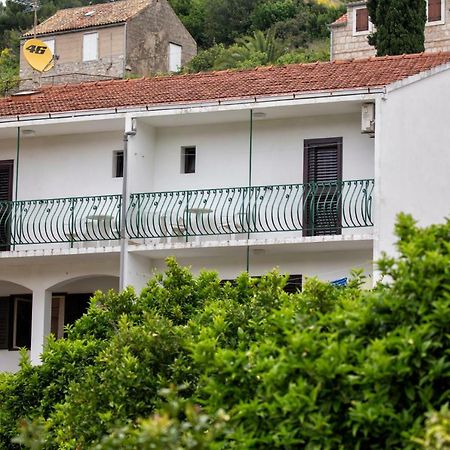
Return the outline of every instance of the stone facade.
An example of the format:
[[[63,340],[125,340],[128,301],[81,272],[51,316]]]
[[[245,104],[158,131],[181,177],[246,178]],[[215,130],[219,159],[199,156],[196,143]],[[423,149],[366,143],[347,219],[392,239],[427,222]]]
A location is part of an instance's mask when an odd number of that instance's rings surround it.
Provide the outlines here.
[[[22,49],[25,39],[21,43],[21,56],[20,65],[21,89],[27,89],[46,84],[71,83],[86,81],[96,81],[105,79],[123,78],[127,75],[134,76],[148,76],[152,74],[169,72],[169,59],[168,52],[170,43],[179,45],[182,49],[182,64],[186,63],[197,54],[197,46],[195,41],[183,25],[166,0],[149,0],[148,6],[124,23],[100,27],[94,27],[45,35],[37,37],[46,41],[54,39],[56,59],[54,68],[42,74],[34,72],[22,56]],[[91,61],[83,61],[83,35],[94,32],[98,32],[98,59]]]
[[[331,60],[337,60],[369,57],[376,55],[376,49],[368,44],[367,38],[370,32],[358,33],[355,32],[355,9],[365,5],[365,2],[357,2],[348,4],[346,18],[340,19],[330,26],[331,34]],[[450,0],[441,0],[445,3],[443,9],[444,15],[442,21],[434,23],[427,23],[425,30],[425,50],[430,52],[445,51],[450,51]]]
[[[197,54],[197,46],[195,41],[183,25],[166,0],[152,0],[149,7],[140,14],[130,20],[127,24],[127,70],[133,74],[147,75],[169,72],[169,43],[176,44],[182,46],[181,61],[183,66]]]

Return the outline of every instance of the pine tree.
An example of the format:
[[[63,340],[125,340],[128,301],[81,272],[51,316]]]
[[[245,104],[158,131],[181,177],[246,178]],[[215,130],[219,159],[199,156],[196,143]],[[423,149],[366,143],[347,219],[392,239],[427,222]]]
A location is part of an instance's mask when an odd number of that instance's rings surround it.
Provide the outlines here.
[[[377,56],[417,53],[424,51],[424,32],[426,20],[426,0],[368,0],[367,6],[371,20],[377,30],[369,36],[369,43],[377,48]]]

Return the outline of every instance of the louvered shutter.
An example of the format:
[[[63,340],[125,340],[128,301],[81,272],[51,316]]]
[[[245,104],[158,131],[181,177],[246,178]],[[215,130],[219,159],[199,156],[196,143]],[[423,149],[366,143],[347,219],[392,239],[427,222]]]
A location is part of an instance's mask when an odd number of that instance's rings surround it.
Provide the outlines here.
[[[369,19],[368,12],[367,8],[360,8],[356,10],[356,32],[361,32],[368,31],[369,29]]]
[[[442,18],[442,13],[441,4],[442,0],[428,0],[428,22],[433,22],[440,21]]]
[[[309,236],[314,235],[341,234],[341,191],[342,169],[342,138],[336,138],[332,139],[312,140],[305,141],[304,168],[304,234]]]
[[[0,297],[0,349],[9,349],[9,341],[10,329],[9,325],[10,321],[10,297]]]
[[[0,161],[0,251],[9,250],[9,232],[11,205],[7,202],[12,199],[12,185],[13,163],[12,159],[5,161]]]

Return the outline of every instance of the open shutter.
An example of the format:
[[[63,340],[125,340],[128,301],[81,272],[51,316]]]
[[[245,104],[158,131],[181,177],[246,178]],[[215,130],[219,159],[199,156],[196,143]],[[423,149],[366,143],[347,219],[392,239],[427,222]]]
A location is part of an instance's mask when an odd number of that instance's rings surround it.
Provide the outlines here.
[[[369,29],[369,17],[367,8],[360,8],[356,10],[356,32],[361,32],[368,31]]]
[[[11,206],[10,202],[12,198],[12,189],[13,167],[13,160],[5,160],[0,162],[0,251],[9,250],[10,236],[9,229],[10,231],[10,222]]]
[[[442,19],[442,3],[441,5],[442,0],[428,0],[428,22],[432,22],[441,21]]]
[[[0,349],[9,349],[10,326],[9,328],[10,320],[10,308],[11,302],[9,297],[0,297]]]
[[[332,139],[310,140],[305,140],[304,167],[304,235],[308,236],[337,234],[341,234],[341,208],[342,154],[342,138],[330,138]]]

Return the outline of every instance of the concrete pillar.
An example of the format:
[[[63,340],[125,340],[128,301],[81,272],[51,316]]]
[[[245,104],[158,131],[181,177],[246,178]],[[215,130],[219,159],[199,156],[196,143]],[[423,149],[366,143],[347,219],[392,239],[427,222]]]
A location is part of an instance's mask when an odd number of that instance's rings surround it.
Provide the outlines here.
[[[30,354],[31,362],[36,365],[40,364],[41,360],[40,356],[42,352],[45,339],[50,332],[51,328],[51,305],[52,295],[51,291],[43,289],[35,289],[33,292],[32,315],[31,349]]]
[[[148,281],[152,275],[152,267],[150,259],[140,255],[134,254],[132,252],[126,251],[126,257],[124,286],[130,286],[134,287],[135,291],[139,294],[141,290],[145,287]],[[129,243],[128,248],[131,246]]]

